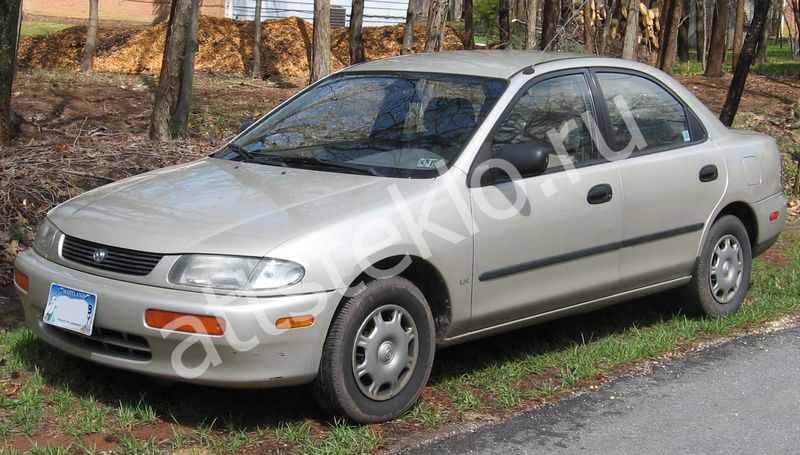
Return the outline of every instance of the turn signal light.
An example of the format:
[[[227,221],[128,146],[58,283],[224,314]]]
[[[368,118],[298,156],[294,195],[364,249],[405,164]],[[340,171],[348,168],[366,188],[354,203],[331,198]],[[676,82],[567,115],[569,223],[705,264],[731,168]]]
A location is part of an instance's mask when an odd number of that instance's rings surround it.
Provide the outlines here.
[[[780,214],[778,211],[777,211],[770,213],[769,218],[770,221],[774,221],[778,219]]]
[[[300,316],[286,317],[278,319],[275,324],[278,329],[289,329],[294,328],[307,327],[313,325],[314,321],[314,317],[310,315],[302,315]]]
[[[224,334],[224,320],[213,316],[188,314],[176,312],[148,309],[145,315],[145,319],[148,326],[154,328],[170,330],[179,332],[205,334],[210,335],[220,335]]]
[[[29,277],[17,269],[15,267],[14,274],[14,280],[17,285],[23,290],[28,293],[29,289]]]

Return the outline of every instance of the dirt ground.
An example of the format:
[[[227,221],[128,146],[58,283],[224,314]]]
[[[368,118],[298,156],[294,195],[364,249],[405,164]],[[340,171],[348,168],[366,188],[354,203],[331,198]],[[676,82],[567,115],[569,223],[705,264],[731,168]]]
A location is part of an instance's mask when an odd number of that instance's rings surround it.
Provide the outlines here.
[[[112,74],[85,75],[66,71],[29,70],[20,72],[13,91],[13,108],[23,119],[14,147],[3,150],[0,160],[0,284],[10,284],[10,261],[22,247],[30,242],[38,220],[52,206],[91,188],[125,177],[168,165],[196,159],[210,153],[228,137],[234,134],[242,122],[258,117],[298,91],[305,81],[301,78],[289,79],[278,85],[267,81],[204,75],[197,76],[190,126],[192,131],[190,137],[170,143],[153,143],[146,138],[155,80],[152,76]],[[788,128],[796,128],[793,112],[800,97],[800,81],[795,78],[773,78],[751,74],[740,109],[748,127],[755,127],[779,137]],[[685,76],[678,79],[715,112],[720,111],[731,76],[716,79],[699,76]]]
[[[146,137],[155,79],[151,76],[108,74],[85,75],[67,71],[26,70],[19,73],[14,88],[13,107],[24,119],[14,146],[0,151],[0,328],[14,326],[20,322],[19,307],[10,292],[11,264],[16,253],[31,240],[35,226],[47,210],[59,202],[105,183],[156,168],[196,159],[208,154],[235,132],[243,121],[258,117],[301,89],[304,79],[286,80],[280,84],[241,78],[201,75],[196,78],[189,137],[169,143],[151,142]],[[800,95],[800,82],[797,78],[777,79],[751,74],[740,110],[748,123],[757,122],[760,129],[779,135],[795,125],[793,110]],[[714,111],[719,112],[731,78],[707,79],[700,75],[678,78]],[[85,436],[87,444],[113,449],[119,443],[110,436],[97,433]],[[141,438],[153,436],[159,439],[168,427],[155,425],[141,430]],[[780,265],[786,256],[776,253],[765,258]],[[393,427],[399,434],[415,433],[396,422]],[[29,447],[30,440],[19,438],[19,448]],[[435,402],[436,396],[425,396]]]

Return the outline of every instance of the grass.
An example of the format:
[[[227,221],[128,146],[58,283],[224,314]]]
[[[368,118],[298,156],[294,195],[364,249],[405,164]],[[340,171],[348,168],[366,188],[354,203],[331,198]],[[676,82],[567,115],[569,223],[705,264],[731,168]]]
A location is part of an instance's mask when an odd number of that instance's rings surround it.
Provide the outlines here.
[[[785,39],[780,43],[769,42],[767,56],[768,62],[764,64],[753,65],[751,69],[754,73],[775,77],[800,74],[800,61],[793,58],[788,44]],[[677,61],[672,68],[675,75],[694,75],[703,73],[702,63],[696,60],[696,53],[694,50],[690,52],[690,60],[686,62]],[[723,66],[723,72],[728,73],[732,72],[732,51],[728,51]]]
[[[357,426],[338,419],[330,420],[311,403],[305,388],[256,391],[215,389],[188,385],[156,386],[141,376],[116,371],[76,360],[48,347],[21,326],[0,330],[0,382],[5,393],[0,394],[0,435],[7,445],[0,450],[11,451],[10,442],[28,438],[36,442],[32,453],[64,453],[63,447],[48,446],[47,436],[55,430],[71,443],[71,451],[84,446],[85,436],[93,433],[118,435],[114,450],[123,453],[159,453],[205,449],[214,453],[267,450],[294,453],[367,453],[421,429],[434,430],[448,424],[466,423],[483,415],[501,415],[565,393],[576,388],[585,388],[633,364],[686,348],[702,340],[714,339],[784,315],[800,312],[800,225],[788,230],[781,245],[789,266],[757,262],[754,267],[753,286],[747,302],[737,314],[725,319],[690,318],[681,313],[680,305],[668,294],[623,304],[587,315],[565,319],[439,351],[425,399],[395,422],[381,425]]]
[[[33,19],[35,20],[23,20],[20,33],[21,37],[44,35],[48,35],[54,33],[72,26],[72,24],[48,21]]]

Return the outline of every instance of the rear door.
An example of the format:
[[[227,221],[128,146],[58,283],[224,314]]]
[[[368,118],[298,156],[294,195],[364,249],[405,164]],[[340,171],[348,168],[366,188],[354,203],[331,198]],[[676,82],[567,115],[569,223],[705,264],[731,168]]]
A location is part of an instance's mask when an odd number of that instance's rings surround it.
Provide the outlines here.
[[[611,147],[617,155],[624,200],[620,271],[622,284],[625,289],[637,288],[685,276],[691,272],[705,225],[724,192],[726,179],[723,156],[717,147],[707,139],[704,129],[692,112],[664,85],[655,79],[637,72],[598,69],[593,72],[608,115]]]

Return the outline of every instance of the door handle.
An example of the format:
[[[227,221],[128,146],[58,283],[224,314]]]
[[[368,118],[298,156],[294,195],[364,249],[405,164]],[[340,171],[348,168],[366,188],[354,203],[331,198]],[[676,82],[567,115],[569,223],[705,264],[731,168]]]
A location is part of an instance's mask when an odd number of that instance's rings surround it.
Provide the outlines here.
[[[587,202],[590,204],[601,204],[607,202],[611,200],[613,195],[612,188],[609,184],[600,184],[595,186],[590,189],[587,195]]]
[[[702,182],[708,182],[716,180],[718,176],[718,170],[716,165],[710,164],[702,167],[699,173],[699,180]]]

